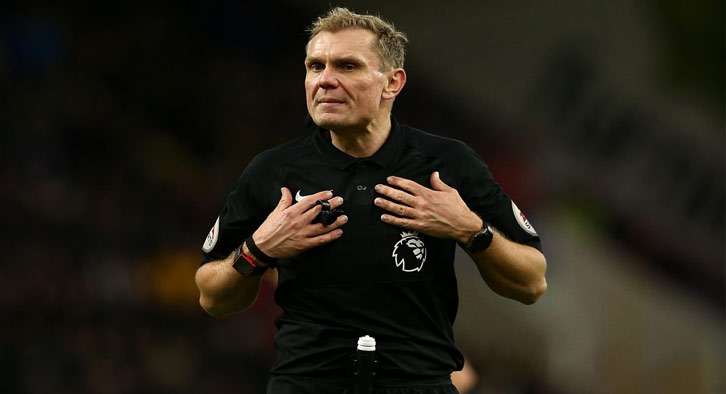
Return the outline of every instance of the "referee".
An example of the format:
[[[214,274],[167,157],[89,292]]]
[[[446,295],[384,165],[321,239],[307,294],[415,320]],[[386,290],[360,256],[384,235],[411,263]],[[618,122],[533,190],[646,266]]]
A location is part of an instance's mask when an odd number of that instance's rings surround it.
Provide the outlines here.
[[[403,67],[406,35],[376,16],[355,14],[344,8],[335,8],[314,22],[307,47],[305,89],[309,117],[305,136],[255,156],[239,178],[203,245],[203,262],[196,275],[201,307],[216,318],[247,309],[255,302],[263,272],[271,268],[278,269],[279,282],[274,299],[284,311],[275,322],[279,330],[274,340],[278,353],[268,386],[268,394],[330,394],[353,393],[356,376],[356,343],[367,334],[376,340],[373,393],[457,393],[449,378],[452,371],[462,369],[464,358],[455,345],[452,328],[458,307],[457,284],[453,264],[457,242],[470,254],[486,284],[498,294],[530,305],[546,291],[545,263],[537,233],[513,201],[498,186],[482,159],[464,143],[427,133],[402,124],[391,115],[393,101],[407,83]]]

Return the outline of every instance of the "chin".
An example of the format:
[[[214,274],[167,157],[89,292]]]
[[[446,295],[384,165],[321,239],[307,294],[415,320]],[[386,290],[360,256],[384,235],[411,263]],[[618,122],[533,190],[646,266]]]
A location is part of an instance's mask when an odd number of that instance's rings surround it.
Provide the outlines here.
[[[322,128],[327,129],[335,129],[348,128],[353,126],[352,122],[340,116],[336,116],[332,114],[324,114],[313,117],[315,124]]]

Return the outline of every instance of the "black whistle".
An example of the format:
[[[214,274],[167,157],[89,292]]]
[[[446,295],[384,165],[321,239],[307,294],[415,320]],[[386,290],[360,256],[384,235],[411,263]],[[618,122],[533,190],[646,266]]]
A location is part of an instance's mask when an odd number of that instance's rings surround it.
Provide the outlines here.
[[[312,223],[321,223],[327,226],[335,222],[336,219],[344,213],[344,211],[340,209],[331,210],[331,204],[327,201],[321,200],[317,200],[316,204],[322,206],[322,210],[315,218]]]

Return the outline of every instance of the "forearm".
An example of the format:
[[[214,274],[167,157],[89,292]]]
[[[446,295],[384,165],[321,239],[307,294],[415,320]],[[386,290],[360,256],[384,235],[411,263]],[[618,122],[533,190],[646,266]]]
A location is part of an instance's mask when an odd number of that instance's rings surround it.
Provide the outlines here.
[[[245,278],[232,267],[232,254],[225,259],[208,262],[199,268],[195,276],[195,280],[200,292],[200,304],[205,311],[215,317],[221,317],[245,310],[254,304],[260,287],[261,275]]]
[[[547,285],[545,277],[546,263],[544,255],[535,248],[508,240],[498,232],[494,230],[494,237],[490,246],[484,251],[471,255],[482,277],[489,286],[498,294],[508,298],[514,299],[526,304],[531,304],[537,301],[546,291]]]

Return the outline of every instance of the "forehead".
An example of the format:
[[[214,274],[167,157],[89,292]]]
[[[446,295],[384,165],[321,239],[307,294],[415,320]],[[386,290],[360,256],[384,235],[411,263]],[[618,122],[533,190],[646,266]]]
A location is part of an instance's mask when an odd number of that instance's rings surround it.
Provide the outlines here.
[[[333,32],[324,31],[319,33],[312,38],[308,46],[307,58],[346,57],[366,57],[369,61],[375,59],[377,62],[377,56],[373,48],[376,37],[374,33],[366,29],[354,28]]]

